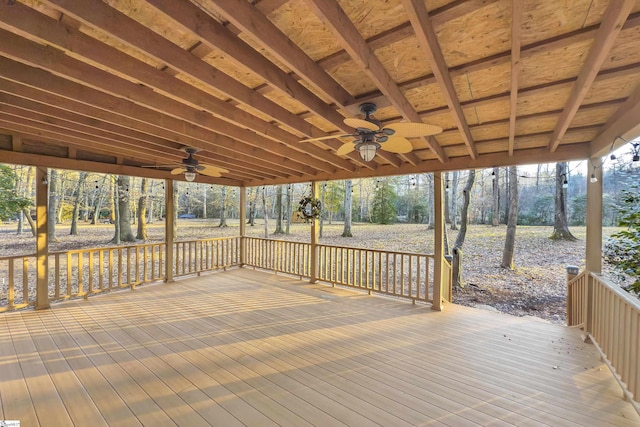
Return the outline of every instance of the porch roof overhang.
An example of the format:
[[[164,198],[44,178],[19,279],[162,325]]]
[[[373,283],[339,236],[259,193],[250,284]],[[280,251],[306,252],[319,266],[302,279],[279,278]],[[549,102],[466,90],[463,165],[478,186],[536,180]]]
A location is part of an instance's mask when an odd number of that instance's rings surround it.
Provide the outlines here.
[[[640,1],[471,0],[467,1],[374,0],[342,2],[323,0],[195,0],[178,2],[170,0],[86,0],[16,0],[0,2],[0,161],[5,162],[169,178],[169,168],[158,170],[140,167],[179,162],[184,156],[183,147],[196,147],[198,160],[229,170],[220,178],[200,177],[197,181],[243,186],[389,175],[581,159],[600,156],[640,133]],[[311,143],[300,140],[352,132],[342,119],[357,116],[362,102],[375,102],[379,107],[375,117],[384,124],[400,121],[420,121],[443,127],[441,135],[411,139],[414,151],[402,155],[379,150],[372,162],[363,162],[355,151],[343,157],[335,153],[343,142],[336,138]]]

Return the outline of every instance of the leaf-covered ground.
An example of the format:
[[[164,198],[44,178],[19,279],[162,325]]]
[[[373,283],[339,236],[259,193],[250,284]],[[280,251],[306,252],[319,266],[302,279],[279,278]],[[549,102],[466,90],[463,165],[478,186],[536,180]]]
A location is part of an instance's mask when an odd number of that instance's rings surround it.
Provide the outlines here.
[[[468,230],[463,249],[463,279],[465,287],[454,291],[454,303],[496,310],[518,316],[530,315],[556,322],[565,322],[566,265],[574,265],[583,268],[585,255],[585,227],[570,228],[578,240],[574,242],[549,240],[552,227],[518,227],[517,231],[515,255],[515,271],[500,268],[506,226],[471,225]],[[337,223],[332,225],[324,224],[321,243],[338,245],[412,252],[433,253],[433,232],[426,225],[404,224],[386,225],[354,224],[352,230],[354,238],[341,238],[343,224]],[[58,241],[50,243],[50,251],[62,251],[81,248],[110,246],[114,231],[113,225],[107,224],[94,225],[80,224],[80,236],[69,236],[69,224],[57,225],[56,234]],[[179,219],[178,224],[178,240],[184,240],[239,235],[238,220],[228,220],[228,228],[217,228],[219,220],[189,220]],[[0,256],[35,253],[35,240],[29,232],[17,236],[15,223],[0,224]],[[291,224],[291,235],[273,236],[274,221],[269,221],[269,237],[287,240],[309,241],[309,224]],[[164,223],[157,222],[148,226],[150,241],[164,241]],[[247,236],[264,237],[264,223],[260,220],[254,227],[247,227]],[[454,242],[458,232],[447,229],[449,242]],[[605,237],[614,232],[615,228],[604,228]]]

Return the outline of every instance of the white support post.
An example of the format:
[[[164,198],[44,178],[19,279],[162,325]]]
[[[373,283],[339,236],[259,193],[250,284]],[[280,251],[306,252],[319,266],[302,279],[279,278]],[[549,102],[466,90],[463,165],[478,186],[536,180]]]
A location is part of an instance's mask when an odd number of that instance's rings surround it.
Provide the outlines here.
[[[174,257],[174,223],[175,219],[174,204],[174,184],[173,180],[167,179],[165,182],[165,230],[166,252],[165,266],[166,270],[165,281],[169,283],[174,281],[173,268],[175,262]]]
[[[36,167],[36,223],[37,227],[36,240],[36,270],[37,274],[36,287],[36,309],[46,309],[50,307],[48,293],[48,222],[47,218],[48,214],[48,186],[47,179],[48,173],[47,168],[41,167]]]
[[[246,243],[245,239],[246,235],[246,187],[240,187],[239,213],[239,217],[240,225],[239,223],[240,245],[240,255],[239,253],[240,261],[240,266],[243,267],[246,262]]]
[[[444,205],[443,200],[444,188],[441,172],[434,172],[434,218],[435,222],[434,239],[434,275],[433,298],[432,310],[441,311],[443,307],[442,302],[443,273],[444,245]]]

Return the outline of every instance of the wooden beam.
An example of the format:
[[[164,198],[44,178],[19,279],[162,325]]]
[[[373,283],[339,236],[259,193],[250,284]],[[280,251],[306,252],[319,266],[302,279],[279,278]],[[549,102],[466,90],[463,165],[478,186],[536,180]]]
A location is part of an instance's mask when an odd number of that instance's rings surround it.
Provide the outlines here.
[[[456,124],[461,133],[470,155],[472,159],[477,158],[478,154],[470,131],[467,123],[451,77],[441,49],[438,42],[437,36],[432,24],[426,8],[424,0],[402,0],[417,37],[427,57],[436,80],[438,83]]]
[[[308,0],[307,2],[327,27],[331,29],[342,45],[353,59],[367,74],[376,84],[403,116],[407,120],[415,122],[421,122],[420,117],[402,92],[363,38],[353,23],[336,2],[324,0]],[[439,160],[444,163],[448,158],[443,149],[437,143],[434,138],[423,138]],[[412,165],[417,165],[420,161],[415,156],[404,156]]]
[[[549,147],[552,152],[556,150],[582,102],[587,94],[609,52],[636,2],[632,0],[611,0],[598,29],[595,34],[593,44],[573,86],[570,96],[549,143]]]
[[[172,175],[167,171],[145,168],[84,160],[79,160],[38,154],[24,153],[4,150],[0,149],[0,155],[4,163],[24,165],[30,165],[48,168],[65,169],[119,175],[124,175],[144,177],[156,179],[184,179],[179,176]],[[213,184],[235,186],[240,186],[242,182],[238,180],[225,178],[217,178],[200,176],[198,181]]]
[[[591,157],[603,157],[626,142],[616,138],[621,137],[627,140],[630,140],[640,136],[640,122],[637,117],[640,117],[640,86],[633,92],[618,109],[616,113],[611,116],[598,135],[591,143]]]
[[[442,176],[442,172],[438,171],[433,173],[434,185],[434,221],[435,225],[434,234],[434,247],[433,298],[432,309],[438,311],[442,311],[444,270],[443,262],[445,253],[444,250],[444,229],[445,225],[444,216],[444,185]]]
[[[569,145],[562,145],[553,153],[549,153],[548,147],[515,150],[514,156],[510,157],[503,152],[495,152],[487,154],[481,154],[483,145],[479,143],[479,157],[473,161],[467,156],[453,157],[445,164],[436,159],[423,160],[418,166],[407,165],[402,168],[403,174],[430,173],[436,171],[464,170],[488,168],[499,166],[522,165],[532,165],[540,163],[583,160],[589,156],[590,148],[589,143],[581,143]],[[374,172],[366,170],[361,171],[357,174],[350,174],[344,171],[338,172],[332,175],[318,174],[313,177],[319,181],[326,180],[338,180],[398,175],[398,170],[386,165],[380,167]],[[244,182],[247,186],[284,184],[298,182],[306,182],[304,178],[297,179],[293,178],[289,180],[280,180],[250,181]]]
[[[47,168],[41,167],[36,167],[35,188],[36,186],[36,226],[37,230],[36,235],[36,302],[35,309],[49,309],[48,270],[48,257],[49,253],[48,248],[48,186],[46,183],[48,173]],[[24,295],[24,301],[28,301],[28,296]]]
[[[509,145],[508,150],[509,156],[513,156],[515,141],[515,132],[517,112],[517,104],[519,84],[521,43],[522,21],[523,10],[524,6],[522,1],[518,0],[512,0],[512,27],[511,34],[512,38],[511,55],[511,73],[510,96],[509,136]]]

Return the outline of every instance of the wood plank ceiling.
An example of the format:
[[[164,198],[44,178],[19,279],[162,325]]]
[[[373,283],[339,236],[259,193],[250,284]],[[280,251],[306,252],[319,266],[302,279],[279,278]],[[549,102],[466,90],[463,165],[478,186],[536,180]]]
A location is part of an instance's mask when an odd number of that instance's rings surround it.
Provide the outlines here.
[[[226,169],[221,178],[199,177],[198,181],[235,185],[254,185],[401,174],[574,159],[606,154],[618,136],[633,138],[640,133],[640,1],[620,0],[338,0],[0,0],[0,162],[17,163],[169,178],[169,168],[153,169],[138,166],[180,163],[186,146],[199,149],[196,159]],[[422,122],[442,127],[443,133],[411,139],[413,151],[399,155],[379,149],[372,162],[364,162],[356,151],[341,156],[335,152],[346,140],[333,138],[308,143],[300,140],[354,132],[342,120],[362,116],[358,107],[365,102],[377,103],[375,117],[385,125],[399,121]]]

